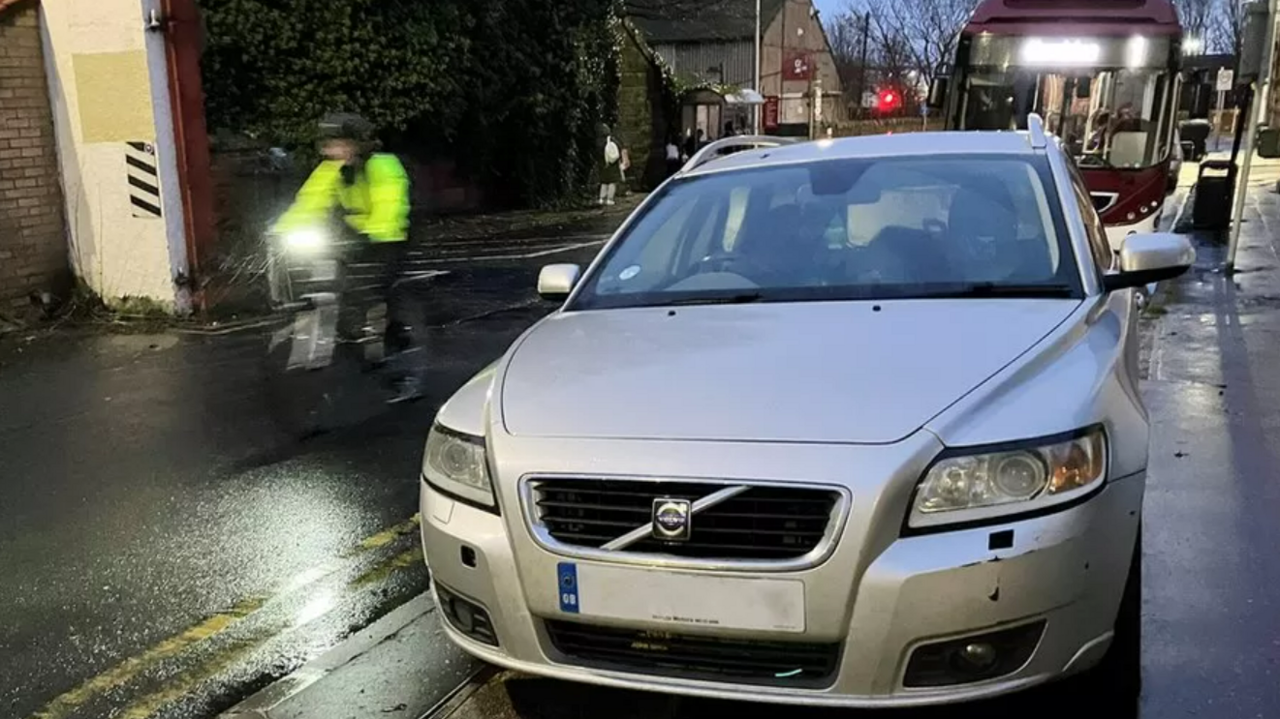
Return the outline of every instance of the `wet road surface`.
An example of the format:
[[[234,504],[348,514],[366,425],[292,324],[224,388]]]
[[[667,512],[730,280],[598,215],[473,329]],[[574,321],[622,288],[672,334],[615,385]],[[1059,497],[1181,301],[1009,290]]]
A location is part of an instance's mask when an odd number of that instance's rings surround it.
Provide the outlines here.
[[[414,514],[422,443],[438,403],[502,351],[524,329],[549,309],[533,292],[537,268],[547,261],[588,261],[602,242],[600,234],[560,234],[501,242],[442,242],[414,256],[414,267],[443,273],[412,285],[429,359],[425,400],[391,409],[375,393],[349,418],[317,438],[301,440],[278,420],[262,329],[209,337],[195,334],[128,335],[68,332],[30,342],[8,338],[0,348],[0,643],[0,716],[43,718],[197,716],[224,709],[247,692],[280,676],[426,588]],[[446,692],[466,675],[440,681]],[[443,659],[459,659],[442,641]]]

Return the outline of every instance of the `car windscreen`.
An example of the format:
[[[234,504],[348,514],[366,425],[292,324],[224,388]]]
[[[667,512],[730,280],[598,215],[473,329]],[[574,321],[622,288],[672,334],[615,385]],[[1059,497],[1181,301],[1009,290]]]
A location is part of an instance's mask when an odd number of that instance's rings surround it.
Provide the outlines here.
[[[1046,161],[1040,156],[991,155],[843,159],[759,167],[692,176],[670,183],[609,249],[573,301],[572,309],[736,302],[959,297],[1082,297],[1078,264],[1066,233]]]

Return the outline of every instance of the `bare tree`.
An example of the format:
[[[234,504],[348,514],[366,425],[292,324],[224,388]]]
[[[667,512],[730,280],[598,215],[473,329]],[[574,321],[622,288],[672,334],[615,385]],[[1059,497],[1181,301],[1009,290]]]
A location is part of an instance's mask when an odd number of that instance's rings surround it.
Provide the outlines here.
[[[836,68],[845,92],[846,101],[850,103],[859,103],[862,95],[866,89],[867,78],[866,67],[870,51],[869,17],[858,13],[849,7],[826,20],[824,24]]]
[[[893,53],[904,52],[908,55],[908,67],[917,71],[924,81],[932,80],[941,64],[952,62],[961,29],[977,5],[977,0],[894,0],[887,2],[861,0],[858,7],[865,12],[870,12],[875,24],[881,26],[878,34],[882,42],[892,40]]]
[[[1174,0],[1187,41],[1200,42],[1201,52],[1208,52],[1209,36],[1215,30],[1214,26],[1218,21],[1216,13],[1220,12],[1219,2],[1229,3],[1233,0]]]
[[[869,50],[867,62],[867,89],[881,90],[892,89],[904,94],[907,100],[915,91],[914,83],[908,77],[912,70],[917,70],[919,53],[913,47],[909,34],[882,9],[863,10],[862,20],[869,39]],[[899,112],[912,112],[914,102],[903,102]]]
[[[1235,54],[1238,58],[1241,47],[1243,24],[1245,13],[1244,0],[1218,0],[1220,7],[1214,11],[1208,25],[1206,42],[1206,46],[1213,52]]]

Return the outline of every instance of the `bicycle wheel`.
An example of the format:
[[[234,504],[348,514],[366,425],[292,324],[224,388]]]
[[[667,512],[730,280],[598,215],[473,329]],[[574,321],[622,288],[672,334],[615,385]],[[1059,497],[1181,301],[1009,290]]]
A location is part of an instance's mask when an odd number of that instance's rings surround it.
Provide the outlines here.
[[[332,330],[332,325],[321,321],[310,311],[301,311],[268,332],[265,377],[267,384],[264,394],[271,415],[280,429],[293,439],[302,439],[363,422],[383,411],[393,388],[381,366],[369,363],[366,346],[372,342],[334,342],[326,348],[311,352],[316,343],[316,324],[321,323],[320,333]]]

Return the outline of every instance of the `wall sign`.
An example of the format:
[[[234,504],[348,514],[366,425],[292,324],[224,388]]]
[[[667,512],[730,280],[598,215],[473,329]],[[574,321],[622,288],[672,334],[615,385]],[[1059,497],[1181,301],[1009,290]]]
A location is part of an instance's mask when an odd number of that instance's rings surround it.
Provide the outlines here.
[[[162,217],[161,203],[155,146],[149,143],[143,142],[127,142],[126,147],[126,168],[133,216],[137,218],[157,219]]]
[[[763,113],[764,115],[763,122],[765,129],[772,130],[776,129],[779,124],[779,97],[775,96],[767,96],[765,100]]]
[[[783,70],[785,80],[796,81],[807,81],[813,78],[813,65],[811,57],[807,52],[790,50],[785,54]]]

